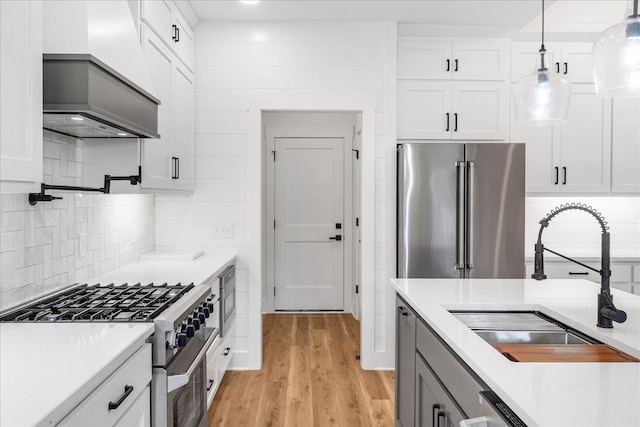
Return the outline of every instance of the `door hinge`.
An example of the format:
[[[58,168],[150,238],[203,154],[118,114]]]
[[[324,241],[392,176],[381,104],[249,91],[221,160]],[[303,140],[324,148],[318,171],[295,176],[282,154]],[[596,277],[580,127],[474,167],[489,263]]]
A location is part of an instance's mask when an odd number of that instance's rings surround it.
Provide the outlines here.
[[[355,293],[358,294],[359,294],[359,285],[356,285],[355,288]]]
[[[276,152],[274,149],[272,152],[273,158],[274,163],[276,159]]]

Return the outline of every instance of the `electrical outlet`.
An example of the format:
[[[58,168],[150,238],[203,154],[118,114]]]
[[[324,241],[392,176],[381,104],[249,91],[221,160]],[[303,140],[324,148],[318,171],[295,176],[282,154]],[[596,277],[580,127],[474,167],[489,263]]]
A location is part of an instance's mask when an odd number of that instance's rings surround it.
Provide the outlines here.
[[[216,238],[232,238],[234,234],[234,229],[233,224],[218,224],[213,226],[213,237]]]

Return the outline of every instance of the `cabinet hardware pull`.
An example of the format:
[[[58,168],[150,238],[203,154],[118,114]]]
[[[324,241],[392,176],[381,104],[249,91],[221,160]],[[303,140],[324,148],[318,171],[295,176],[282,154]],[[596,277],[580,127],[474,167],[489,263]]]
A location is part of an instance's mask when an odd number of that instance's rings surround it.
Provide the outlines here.
[[[440,404],[438,403],[432,405],[432,426],[436,427],[436,410],[439,410],[440,406]]]
[[[450,124],[450,113],[446,113],[446,127],[445,131],[447,131],[447,133],[450,129],[449,122]]]
[[[178,167],[178,162],[177,164],[178,158],[176,157],[172,157],[172,174],[171,178],[175,180],[176,179],[178,179],[177,171]]]
[[[124,390],[124,392],[120,397],[115,403],[110,401],[108,404],[108,411],[117,409],[132,392],[134,388],[133,386],[129,385],[125,385]]]
[[[175,42],[179,42],[180,40],[180,32],[178,27],[176,25],[176,35],[177,35],[175,39]]]
[[[404,307],[400,306],[398,307],[397,308],[399,312],[400,312],[402,316],[408,317],[408,312]]]
[[[565,75],[568,74],[568,63],[566,62],[564,62],[564,73]]]
[[[455,59],[454,62],[454,72],[457,72],[458,70],[458,59]]]
[[[208,380],[207,392],[208,391],[214,386],[212,385],[216,382],[212,379]]]
[[[225,356],[229,355],[231,349],[232,348],[229,347],[225,348],[225,349],[223,353],[223,356]]]
[[[173,24],[172,25],[172,40],[174,40],[175,41],[177,37],[177,25]]]
[[[176,175],[176,179],[179,179],[180,177],[180,160],[178,156],[177,160]]]
[[[458,114],[456,113],[454,113],[454,127],[453,131],[456,132],[458,131]]]
[[[446,71],[449,72],[450,70],[450,59],[448,59],[446,60],[447,66]]]
[[[439,411],[437,417],[438,415],[437,426],[439,427],[441,426],[440,421],[441,417],[442,418],[444,422],[444,423],[441,425],[446,426],[446,415],[444,411]]]
[[[555,178],[554,185],[557,185],[559,182],[559,169],[558,167],[554,167],[555,173]]]
[[[556,67],[556,73],[560,73],[560,63],[558,62],[555,63]]]
[[[563,180],[562,184],[565,185],[566,185],[567,181],[567,168],[565,167],[561,168],[563,169]]]
[[[569,275],[589,275],[589,272],[569,272]]]
[[[340,241],[342,240],[342,236],[341,235],[337,235],[333,237],[329,237],[329,240],[333,240]]]

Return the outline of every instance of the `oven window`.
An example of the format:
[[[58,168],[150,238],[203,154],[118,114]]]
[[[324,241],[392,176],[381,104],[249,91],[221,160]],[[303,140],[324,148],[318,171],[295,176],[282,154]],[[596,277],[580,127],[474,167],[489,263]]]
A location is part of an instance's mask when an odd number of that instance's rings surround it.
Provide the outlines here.
[[[228,293],[225,297],[224,308],[224,316],[226,320],[232,312],[235,308],[235,293],[232,289],[232,291]]]
[[[199,426],[201,421],[206,415],[206,411],[205,404],[206,400],[205,375],[205,360],[204,357],[189,379],[189,383],[179,390],[173,401],[173,427],[194,427]]]

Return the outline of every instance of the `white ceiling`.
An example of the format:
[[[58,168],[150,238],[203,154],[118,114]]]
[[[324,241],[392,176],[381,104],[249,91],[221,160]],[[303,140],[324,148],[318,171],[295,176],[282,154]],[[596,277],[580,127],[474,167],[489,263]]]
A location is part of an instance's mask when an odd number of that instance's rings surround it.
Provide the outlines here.
[[[422,24],[438,26],[446,33],[446,26],[495,27],[503,34],[507,30],[513,32],[540,32],[541,0],[341,0],[264,0],[254,5],[244,4],[237,0],[188,0],[200,21],[336,21],[391,21],[403,24]],[[598,32],[616,22],[621,21],[627,6],[627,0],[564,0],[560,1],[546,0],[545,32]]]

